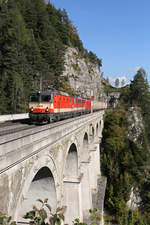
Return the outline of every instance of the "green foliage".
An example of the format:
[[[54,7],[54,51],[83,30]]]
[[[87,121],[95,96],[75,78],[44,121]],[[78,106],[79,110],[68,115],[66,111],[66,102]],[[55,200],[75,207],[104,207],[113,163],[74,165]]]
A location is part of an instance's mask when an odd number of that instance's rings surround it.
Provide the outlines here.
[[[108,181],[107,186],[105,202],[105,208],[110,216],[112,217],[108,219],[113,223],[121,225],[149,225],[150,223],[150,174],[149,166],[150,162],[149,157],[150,135],[150,93],[145,71],[141,69],[137,71],[131,84],[120,89],[121,95],[119,105],[121,106],[113,110],[110,110],[106,113],[103,133],[101,157],[102,170]],[[130,111],[127,110],[131,107],[137,108],[142,115],[142,120],[144,123],[143,131],[134,143],[128,135],[128,118]],[[131,191],[131,188],[137,189],[140,195],[141,201],[136,210],[132,211],[128,208],[127,203],[129,199]]]
[[[44,225],[61,225],[64,220],[64,213],[66,209],[67,208],[57,208],[55,213],[52,213],[52,209],[50,205],[48,204],[48,200],[47,198],[43,200],[39,199],[36,200],[41,204],[41,208],[37,208],[37,206],[33,206],[33,210],[30,211],[26,213],[26,215],[22,218],[30,220],[29,221],[29,224]],[[96,208],[92,209],[90,209],[89,212],[91,216],[90,217],[90,221],[91,221],[90,225],[98,225],[101,220],[101,217]],[[3,215],[0,214],[0,224],[3,225],[16,225],[16,222],[11,220],[13,218]],[[77,218],[73,221],[73,225],[87,225],[86,223],[82,222]]]
[[[146,100],[149,96],[149,86],[147,80],[145,71],[143,69],[139,69],[134,77],[133,81],[131,81],[130,90],[130,100],[132,104],[136,104],[142,107],[144,107],[143,101],[147,101]]]
[[[61,225],[61,221],[65,220],[64,219],[63,210],[62,208],[57,208],[55,213],[52,213],[52,211],[51,207],[48,203],[48,199],[46,199],[43,201],[40,199],[36,200],[41,203],[41,206],[42,207],[38,208],[35,206],[33,206],[33,210],[30,211],[26,213],[26,215],[22,218],[26,219],[30,219],[30,223],[40,225]]]
[[[62,87],[58,89],[61,91],[66,92],[70,94],[75,95],[76,94],[75,90],[71,88],[69,83],[70,82],[67,81],[63,82]]]
[[[149,85],[147,80],[146,73],[143,69],[139,69],[141,70],[138,70],[136,75],[134,76],[134,80],[131,82],[129,94],[130,104],[133,105],[135,104],[136,105],[140,107],[142,112],[143,118],[145,123],[145,127],[146,131],[147,139],[150,140],[150,128],[149,130],[150,124],[150,96]]]
[[[87,225],[87,224],[83,222],[79,222],[81,221],[77,218],[73,221],[73,225]]]
[[[102,60],[97,57],[96,54],[91,51],[89,51],[88,56],[90,61],[95,64],[99,67],[103,66],[102,65]]]
[[[125,88],[121,89],[121,104],[125,107],[127,108],[133,106],[138,106],[141,110],[143,118],[145,129],[145,135],[148,142],[150,145],[150,128],[149,130],[150,124],[150,96],[149,85],[147,79],[146,73],[143,68],[139,69],[135,75],[133,80],[128,88]]]
[[[121,83],[122,88],[125,84],[125,79],[122,79],[121,82]]]
[[[113,92],[121,92],[127,87],[119,88],[113,87],[109,82],[109,78],[105,79],[107,80],[103,79],[102,83],[103,83],[105,93],[107,94]]]
[[[140,191],[140,195],[142,196],[142,200],[141,205],[142,211],[149,213],[149,216],[150,214],[150,171],[148,170],[149,171],[145,171],[143,184],[142,185]],[[149,217],[150,220],[150,216]]]
[[[118,77],[115,81],[115,87],[118,88],[119,86],[119,82],[120,84]]]
[[[83,48],[83,44],[79,37],[77,29],[70,20],[65,10],[58,10],[49,2],[47,3],[43,0],[11,0],[5,1],[0,1],[0,98],[1,102],[0,109],[0,114],[25,112],[28,108],[28,98],[31,91],[37,89],[46,89],[50,86],[56,89],[62,88],[65,80],[61,75],[64,69],[64,58],[66,46],[72,46],[77,48],[82,56],[87,55],[87,50]],[[98,65],[98,58],[94,63]]]
[[[91,215],[90,217],[91,225],[98,225],[100,223],[101,219],[101,217],[97,210],[97,208],[92,209],[94,210],[90,209],[89,211]]]
[[[101,217],[99,213],[98,212],[97,208],[93,208],[95,209],[91,209],[89,210],[90,216],[89,220],[90,218],[90,224],[89,225],[99,225],[100,221],[101,221]],[[73,221],[73,225],[87,225],[86,223],[82,222],[80,222],[80,220],[78,218]]]
[[[14,220],[13,222],[11,216],[1,215],[0,216],[0,224],[3,225],[16,225],[16,223]]]
[[[56,213],[52,213],[52,211],[51,206],[46,202],[48,202],[48,198],[43,201],[40,199],[36,200],[41,203],[41,207],[39,209],[35,206],[33,206],[33,210],[26,213],[27,214],[23,217],[26,219],[30,219],[30,223],[36,224],[39,225],[61,225],[61,222],[64,221],[64,209],[62,208],[58,208],[56,209]],[[100,214],[98,213],[96,208],[92,209],[94,210],[90,209],[89,211],[91,215],[90,217],[90,221],[91,221],[90,225],[98,225],[101,219]],[[73,225],[87,225],[86,223],[82,222],[77,218],[73,221]],[[48,208],[48,214],[47,212],[46,208],[47,210]]]
[[[143,186],[143,182],[145,183],[143,175],[146,168],[147,157],[148,155],[147,149],[145,146],[145,137],[142,138],[142,143],[137,143],[130,140],[127,136],[127,115],[126,111],[122,108],[117,108],[107,112],[105,116],[105,120],[103,134],[101,150],[101,161],[102,171],[105,176],[107,176],[107,186],[105,200],[105,208],[114,219],[117,224],[122,225],[120,224],[129,225],[129,210],[127,204],[130,197],[131,188],[138,187],[138,190],[146,190]],[[144,219],[142,217],[138,218],[136,217],[135,221]],[[146,193],[146,199],[149,200]],[[146,205],[144,203],[144,209]],[[136,223],[130,223],[131,224],[137,224]]]

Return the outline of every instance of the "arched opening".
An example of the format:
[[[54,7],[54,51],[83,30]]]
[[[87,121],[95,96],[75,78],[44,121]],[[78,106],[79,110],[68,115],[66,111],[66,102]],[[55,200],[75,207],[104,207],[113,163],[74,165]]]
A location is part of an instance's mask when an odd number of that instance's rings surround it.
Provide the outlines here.
[[[94,139],[94,128],[92,124],[90,124],[90,140],[93,141]]]
[[[72,221],[76,218],[80,218],[81,220],[80,210],[81,206],[80,204],[81,200],[80,193],[80,181],[78,178],[78,164],[77,149],[75,144],[74,143],[70,146],[67,157],[66,162],[64,173],[65,177],[64,175],[63,193],[64,197],[64,205],[68,207],[67,208],[65,212],[65,223],[68,224],[72,224]]]
[[[100,119],[99,125],[99,129],[101,129],[101,124],[102,126],[101,121]]]
[[[98,137],[98,124],[97,122],[96,129],[96,134]]]
[[[82,159],[81,157],[82,161],[87,161],[88,157],[88,136],[86,132],[84,135],[83,141],[82,154]]]
[[[37,173],[34,177],[31,183],[28,191],[26,195],[27,196],[22,196],[22,202],[18,217],[18,221],[23,221],[22,217],[29,211],[32,210],[32,205],[41,206],[41,204],[35,200],[39,199],[43,200],[46,198],[48,198],[48,202],[52,208],[52,211],[55,211],[57,206],[57,201],[55,184],[53,176],[49,168],[47,167],[42,167]]]
[[[81,168],[82,177],[81,182],[81,189],[82,207],[83,219],[85,219],[88,215],[89,217],[89,209],[92,208],[92,200],[90,187],[89,178],[89,162],[90,164],[89,156],[88,141],[88,137],[87,133],[84,134],[83,143],[82,155]]]
[[[65,176],[70,177],[74,177],[78,176],[78,163],[77,150],[76,146],[74,143],[70,146],[66,162],[65,171]]]
[[[99,135],[101,136],[103,125],[103,120],[100,120],[99,125]]]
[[[88,148],[88,136],[86,132],[83,139],[83,150],[87,152]]]

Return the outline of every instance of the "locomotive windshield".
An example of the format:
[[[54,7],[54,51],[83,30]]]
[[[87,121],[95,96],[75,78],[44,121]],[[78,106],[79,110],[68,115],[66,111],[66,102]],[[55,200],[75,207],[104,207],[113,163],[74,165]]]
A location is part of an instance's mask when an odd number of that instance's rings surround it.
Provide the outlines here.
[[[51,100],[51,96],[49,95],[41,95],[41,102],[49,102]]]
[[[51,98],[51,96],[49,95],[41,95],[37,94],[39,95],[31,95],[30,98],[30,102],[50,102]]]
[[[30,102],[39,102],[40,100],[40,96],[38,95],[31,95],[30,98]]]

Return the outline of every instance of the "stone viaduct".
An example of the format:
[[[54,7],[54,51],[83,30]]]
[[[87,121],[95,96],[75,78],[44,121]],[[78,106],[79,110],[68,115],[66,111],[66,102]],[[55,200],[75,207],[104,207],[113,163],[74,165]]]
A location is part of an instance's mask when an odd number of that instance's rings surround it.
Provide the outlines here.
[[[104,192],[98,188],[98,180],[100,185],[102,182],[102,178],[100,170],[100,144],[103,126],[103,115],[104,111],[100,111],[95,113],[72,119],[42,126],[38,126],[33,129],[21,131],[17,133],[2,136],[0,140],[0,212],[10,215],[17,221],[23,221],[22,217],[27,211],[31,210],[33,204],[37,205],[36,199],[40,198],[41,199],[48,198],[48,202],[54,211],[58,207],[66,206],[65,214],[65,223],[72,224],[73,219],[78,218],[82,221],[88,216],[88,210],[98,205],[99,203],[100,212],[103,217],[103,200]],[[101,203],[96,197],[98,192],[101,197]]]

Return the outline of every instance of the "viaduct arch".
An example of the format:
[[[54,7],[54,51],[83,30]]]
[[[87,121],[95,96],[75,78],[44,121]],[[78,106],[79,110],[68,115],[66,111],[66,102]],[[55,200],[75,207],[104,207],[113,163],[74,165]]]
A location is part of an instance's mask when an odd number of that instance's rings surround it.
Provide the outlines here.
[[[56,128],[50,129],[49,125],[47,125],[43,128],[38,127],[36,131],[26,134],[24,131],[19,137],[9,137],[11,141],[2,140],[0,144],[0,160],[2,160],[2,165],[0,168],[0,200],[6,203],[2,206],[0,206],[0,211],[12,216],[16,221],[23,221],[22,217],[27,211],[31,210],[32,204],[36,204],[35,200],[39,198],[41,199],[48,198],[53,211],[58,207],[66,206],[65,217],[65,223],[72,224],[73,219],[78,218],[82,221],[88,216],[89,209],[94,207],[93,202],[93,197],[98,191],[97,183],[98,179],[101,179],[99,146],[103,127],[103,111],[82,117],[81,118],[73,122],[62,125]],[[4,148],[6,151],[4,154]]]

